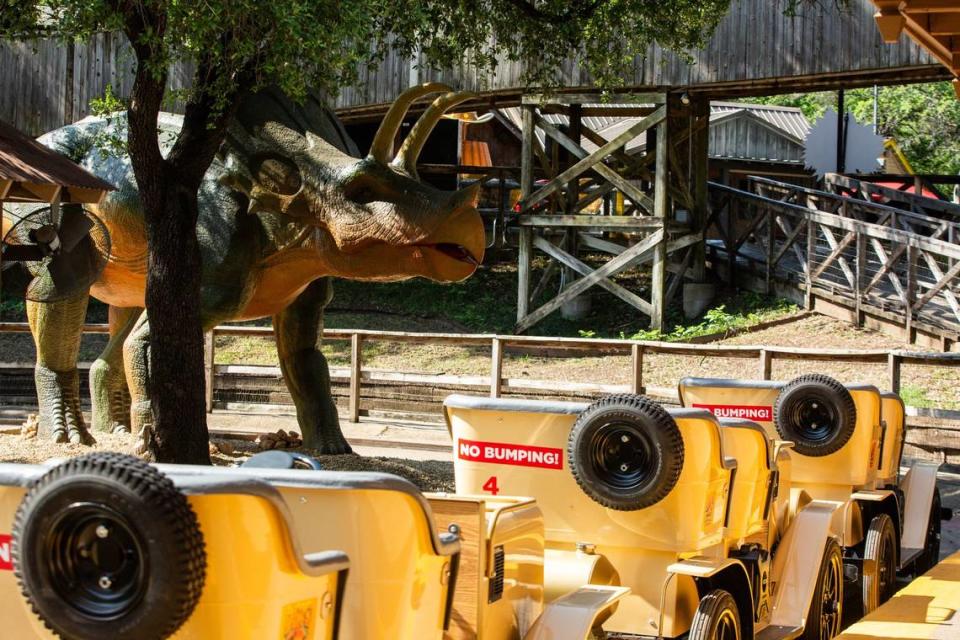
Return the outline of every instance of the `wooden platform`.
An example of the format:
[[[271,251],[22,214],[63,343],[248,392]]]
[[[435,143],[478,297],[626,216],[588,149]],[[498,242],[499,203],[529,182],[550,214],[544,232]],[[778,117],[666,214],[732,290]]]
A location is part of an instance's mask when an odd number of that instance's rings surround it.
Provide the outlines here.
[[[840,635],[836,640],[960,640],[960,551],[942,561],[930,571],[911,583],[885,604]]]

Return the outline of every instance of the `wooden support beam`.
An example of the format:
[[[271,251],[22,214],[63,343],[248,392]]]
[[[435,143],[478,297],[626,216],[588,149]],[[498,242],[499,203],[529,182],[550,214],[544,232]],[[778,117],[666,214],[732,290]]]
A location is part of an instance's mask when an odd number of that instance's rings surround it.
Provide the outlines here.
[[[653,201],[636,186],[620,175],[616,171],[601,162],[594,166],[594,170],[618,189],[627,197],[649,212],[653,210]],[[585,159],[590,155],[585,149],[549,122],[539,119],[537,124],[545,133],[578,158]],[[587,127],[582,131],[590,131]]]
[[[555,275],[558,269],[558,263],[554,260],[548,261],[548,263],[538,283],[529,297],[529,301],[532,305],[537,300],[549,284],[550,279]]]
[[[822,227],[825,234],[832,249],[831,253],[824,259],[811,276],[814,279],[819,278],[826,269],[836,260],[844,260],[841,255],[856,237],[856,232],[848,232],[838,244],[833,235],[828,228]],[[855,275],[851,272],[847,275],[851,288],[855,288]],[[847,266],[845,273],[850,269]]]
[[[587,214],[585,215],[524,215],[519,218],[517,224],[521,227],[583,227],[606,231],[613,230],[644,232],[660,230],[664,227],[664,221],[658,218],[639,216],[635,217],[627,216],[599,216]]]
[[[628,267],[633,264],[647,251],[661,244],[664,237],[664,231],[658,230],[623,253],[574,283],[555,298],[519,320],[515,328],[515,332],[520,333],[531,327],[557,309],[564,303],[573,299],[603,279]]]
[[[668,193],[669,176],[668,155],[670,143],[668,121],[664,116],[657,126],[657,143],[655,157],[654,216],[665,223],[670,214],[669,208],[670,204]],[[651,299],[652,309],[650,325],[652,329],[661,330],[665,328],[666,318],[666,266],[667,256],[665,243],[659,241],[652,246],[654,250],[651,278]]]
[[[528,312],[530,301],[529,291],[530,285],[532,250],[532,237],[534,232],[532,228],[521,226],[519,232],[518,259],[518,287],[517,318],[518,323],[526,317]]]
[[[635,124],[590,155],[555,177],[547,184],[533,194],[524,198],[521,204],[521,210],[528,210],[536,203],[558,190],[565,184],[600,163],[607,157],[643,132],[664,120],[666,112],[665,107],[661,107],[654,113]]]
[[[595,270],[564,250],[554,245],[544,238],[538,236],[534,238],[534,246],[547,254],[560,263],[583,276],[590,276]],[[648,316],[652,310],[649,303],[625,288],[605,278],[599,280],[595,283],[610,292]],[[639,256],[633,264],[642,260],[643,256]]]
[[[647,93],[610,94],[590,93],[586,94],[582,93],[527,94],[523,96],[522,101],[523,105],[549,105],[600,104],[607,103],[635,105],[640,104],[664,104],[667,98],[665,93],[653,92]]]

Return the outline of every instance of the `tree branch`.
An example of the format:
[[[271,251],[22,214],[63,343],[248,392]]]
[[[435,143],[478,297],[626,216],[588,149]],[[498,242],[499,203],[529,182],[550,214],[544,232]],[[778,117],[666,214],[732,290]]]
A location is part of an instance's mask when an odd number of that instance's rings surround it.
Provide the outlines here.
[[[506,0],[507,3],[513,6],[526,16],[532,19],[547,22],[551,24],[562,24],[574,19],[582,19],[589,18],[599,7],[603,0],[593,0],[587,3],[581,2],[577,2],[568,10],[561,14],[556,14],[544,12],[526,0]]]

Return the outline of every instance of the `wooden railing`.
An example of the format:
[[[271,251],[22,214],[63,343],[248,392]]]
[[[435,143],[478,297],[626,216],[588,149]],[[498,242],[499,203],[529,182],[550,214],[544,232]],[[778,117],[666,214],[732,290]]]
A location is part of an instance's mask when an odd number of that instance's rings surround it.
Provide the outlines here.
[[[930,215],[922,210],[912,211],[839,193],[813,189],[756,176],[748,178],[750,186],[749,191],[775,199],[842,216],[951,242],[960,241],[960,217],[937,215]],[[955,211],[960,211],[960,206],[949,204]]]
[[[728,281],[736,282],[739,265],[744,264],[764,281],[767,292],[773,292],[775,281],[792,285],[805,292],[809,304],[813,294],[841,302],[854,311],[859,325],[866,311],[903,325],[909,337],[919,325],[938,334],[956,336],[960,330],[960,245],[939,238],[946,226],[929,235],[891,226],[894,214],[871,223],[858,218],[849,199],[842,199],[834,214],[816,207],[830,200],[819,192],[765,180],[756,181],[769,193],[774,190],[779,197],[749,193],[718,184],[709,185],[713,205],[706,234],[715,261],[727,263]],[[900,221],[918,214],[897,211]],[[867,207],[875,214],[878,206],[861,203]],[[711,235],[719,236],[719,241],[709,241]],[[789,202],[804,197],[802,203]],[[816,195],[817,201],[806,199]]]
[[[954,220],[960,220],[960,204],[921,195],[924,186],[933,186],[922,176],[864,176],[862,180],[855,177],[829,173],[824,176],[826,188],[838,194],[871,201],[876,197],[881,199],[906,205],[911,212],[937,215]],[[900,188],[892,188],[875,182],[901,182],[903,189],[912,186],[916,192],[907,192]],[[940,179],[941,183],[960,184],[960,176],[933,176]]]
[[[507,389],[530,393],[557,391],[592,394],[622,392],[645,393],[676,399],[676,388],[648,387],[644,381],[644,357],[653,354],[667,354],[706,358],[736,358],[756,361],[756,378],[770,380],[774,360],[802,360],[843,362],[863,364],[887,364],[887,388],[899,392],[902,366],[914,364],[953,367],[960,367],[960,353],[935,353],[894,350],[863,350],[678,343],[648,341],[479,334],[419,333],[349,329],[324,329],[324,340],[350,341],[348,414],[350,421],[357,422],[361,414],[362,385],[364,380],[429,385],[454,385],[481,389],[492,397],[499,397]],[[379,342],[466,347],[488,347],[490,356],[489,376],[438,375],[372,371],[363,367],[362,346],[370,342]],[[615,355],[631,357],[630,382],[626,385],[503,377],[504,354],[511,349],[571,357]],[[216,336],[243,336],[273,339],[271,327],[222,325],[207,334],[207,407],[212,410],[217,368],[214,364]],[[29,332],[27,323],[0,323],[0,332]],[[90,333],[107,333],[107,325],[85,325],[84,331]]]

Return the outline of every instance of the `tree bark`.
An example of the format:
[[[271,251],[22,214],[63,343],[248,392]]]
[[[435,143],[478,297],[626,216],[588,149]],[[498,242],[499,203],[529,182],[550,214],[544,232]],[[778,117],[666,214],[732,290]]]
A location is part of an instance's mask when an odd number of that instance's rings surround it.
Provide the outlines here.
[[[150,354],[149,391],[153,415],[153,453],[157,461],[209,465],[209,436],[206,423],[205,385],[201,307],[201,260],[196,231],[198,204],[196,183],[179,175],[175,168],[164,162],[161,201],[149,205],[147,228],[149,261],[146,289],[146,306],[150,329]]]
[[[165,25],[164,17],[144,7],[134,8],[130,5],[125,15],[126,32],[137,57],[137,68],[128,111],[128,149],[144,211],[148,250],[148,268],[145,299],[149,329],[149,394],[152,412],[150,451],[158,462],[210,464],[206,416],[201,289],[202,262],[197,234],[198,194],[202,179],[225,135],[226,124],[232,112],[215,111],[212,96],[202,88],[220,70],[203,60],[198,66],[193,96],[186,106],[183,129],[166,159],[161,153],[156,129],[168,74],[157,62],[164,59],[142,35],[151,31],[161,35]]]

